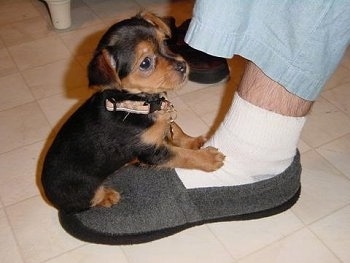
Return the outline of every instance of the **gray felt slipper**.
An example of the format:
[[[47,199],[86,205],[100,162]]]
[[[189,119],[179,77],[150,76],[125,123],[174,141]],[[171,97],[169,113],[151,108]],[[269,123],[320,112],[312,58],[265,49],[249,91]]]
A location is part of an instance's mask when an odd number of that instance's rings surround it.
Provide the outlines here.
[[[282,173],[272,178],[250,184],[235,186],[186,189],[174,170],[157,170],[149,168],[129,166],[119,170],[109,177],[107,184],[122,193],[122,201],[111,208],[95,208],[75,214],[66,214],[59,212],[60,223],[66,231],[75,237],[87,242],[107,244],[135,244],[150,241],[174,234],[187,228],[207,223],[236,220],[243,220],[263,217],[279,213],[291,207],[298,199],[300,192],[300,179],[301,169],[299,152],[297,153],[292,164]]]

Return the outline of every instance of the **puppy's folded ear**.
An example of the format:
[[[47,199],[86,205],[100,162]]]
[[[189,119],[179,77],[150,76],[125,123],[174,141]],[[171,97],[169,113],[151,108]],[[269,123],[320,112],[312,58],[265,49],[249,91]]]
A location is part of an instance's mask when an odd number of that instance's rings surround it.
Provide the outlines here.
[[[90,87],[95,86],[113,86],[121,84],[118,75],[117,77],[116,68],[116,62],[106,49],[102,50],[97,52],[94,56],[90,62],[88,66],[88,73],[89,85]]]
[[[156,27],[163,32],[166,36],[171,37],[171,31],[168,25],[159,17],[149,12],[143,12],[139,15],[148,22]]]

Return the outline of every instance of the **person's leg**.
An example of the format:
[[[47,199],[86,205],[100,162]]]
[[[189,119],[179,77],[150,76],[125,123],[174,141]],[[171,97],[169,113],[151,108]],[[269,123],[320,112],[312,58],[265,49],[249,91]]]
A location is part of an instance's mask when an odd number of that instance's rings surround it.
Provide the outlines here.
[[[216,56],[231,57],[235,54],[241,55],[250,61],[230,110],[219,128],[206,144],[216,147],[226,155],[225,165],[216,172],[207,174],[195,171],[176,169],[177,173],[187,188],[234,185],[256,182],[283,172],[290,164],[296,153],[297,145],[307,112],[320,93],[324,84],[338,64],[350,41],[350,3],[323,0],[316,2],[306,1],[292,2],[285,0],[277,1],[228,1],[219,6],[212,1],[197,0],[194,10],[194,15],[185,39],[188,44],[203,51]]]
[[[243,78],[237,91],[238,95],[243,99],[252,104],[259,107],[282,115],[294,117],[301,117],[306,116],[310,109],[313,102],[311,101],[305,100],[291,93],[278,83],[264,74],[262,70],[253,63],[249,62],[246,68]]]

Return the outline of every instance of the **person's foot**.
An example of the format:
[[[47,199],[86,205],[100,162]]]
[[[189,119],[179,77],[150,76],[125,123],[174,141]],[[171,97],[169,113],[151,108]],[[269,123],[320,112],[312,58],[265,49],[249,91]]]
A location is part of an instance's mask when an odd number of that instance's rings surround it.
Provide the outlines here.
[[[234,97],[233,104],[226,117],[219,128],[215,133],[204,145],[204,147],[212,146],[219,149],[226,157],[223,166],[217,170],[209,173],[196,170],[180,169],[176,169],[177,174],[182,181],[186,188],[216,187],[240,185],[253,183],[273,177],[281,173],[290,166],[297,152],[297,144],[301,130],[305,122],[305,117],[295,117],[285,116],[258,107],[244,100],[236,93]]]

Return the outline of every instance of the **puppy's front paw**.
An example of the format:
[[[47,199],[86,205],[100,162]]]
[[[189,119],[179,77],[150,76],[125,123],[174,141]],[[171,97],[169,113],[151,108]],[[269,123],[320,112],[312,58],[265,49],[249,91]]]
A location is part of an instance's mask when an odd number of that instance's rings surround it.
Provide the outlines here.
[[[226,156],[215,148],[210,146],[199,150],[201,153],[203,159],[202,160],[202,170],[207,172],[211,172],[216,170],[223,166],[225,157]]]
[[[98,206],[107,207],[107,208],[118,203],[119,202],[121,198],[120,193],[111,188],[102,186],[100,186],[95,193],[95,195],[93,199],[91,201],[91,207]]]

